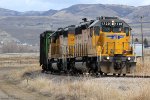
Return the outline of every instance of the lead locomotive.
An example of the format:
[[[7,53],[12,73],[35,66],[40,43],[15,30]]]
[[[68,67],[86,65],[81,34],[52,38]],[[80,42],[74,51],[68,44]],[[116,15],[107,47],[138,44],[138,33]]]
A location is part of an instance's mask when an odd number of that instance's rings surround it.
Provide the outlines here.
[[[43,71],[59,72],[76,73],[98,73],[107,75],[109,73],[121,75],[121,74],[125,75],[128,73],[133,73],[135,69],[136,63],[136,57],[133,45],[129,42],[131,42],[131,27],[124,21],[116,17],[100,17],[95,20],[88,21],[85,17],[82,22],[78,25],[72,25],[65,28],[60,28],[56,31],[46,31],[40,35],[40,64],[42,67]]]

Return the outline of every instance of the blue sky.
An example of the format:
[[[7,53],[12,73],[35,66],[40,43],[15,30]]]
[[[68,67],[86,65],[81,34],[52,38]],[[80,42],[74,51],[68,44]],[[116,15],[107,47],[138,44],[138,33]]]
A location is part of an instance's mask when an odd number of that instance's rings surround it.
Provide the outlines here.
[[[75,4],[122,4],[126,5],[135,6],[150,5],[150,0],[0,0],[0,8],[5,8],[13,10],[22,11],[43,11],[51,9],[55,9],[57,10],[68,7]]]

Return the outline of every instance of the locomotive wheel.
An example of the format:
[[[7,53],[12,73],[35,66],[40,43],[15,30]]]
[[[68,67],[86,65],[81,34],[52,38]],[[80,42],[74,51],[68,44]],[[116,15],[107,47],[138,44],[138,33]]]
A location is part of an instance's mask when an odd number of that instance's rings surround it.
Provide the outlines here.
[[[42,71],[46,71],[46,68],[43,64],[42,67]]]
[[[113,76],[116,76],[115,72],[114,74],[113,72]]]
[[[119,78],[121,74],[118,74],[118,76]]]
[[[98,68],[96,63],[94,62],[89,63],[89,66],[86,67],[90,67],[88,69],[90,70],[88,71],[91,75],[92,74],[98,73]]]
[[[41,73],[44,73],[46,70],[42,68]]]
[[[58,60],[57,65],[59,72],[63,71],[62,70],[62,66],[63,66],[61,61]]]
[[[71,60],[68,65],[69,69],[68,67],[68,72],[71,76],[72,75],[76,74],[75,64],[74,60]]]
[[[45,70],[41,70],[41,73],[45,73]]]
[[[47,71],[52,71],[53,70],[51,62],[48,62],[48,64],[46,70]]]
[[[107,73],[104,73],[105,76],[107,76]]]
[[[105,74],[101,71],[99,71],[100,76],[103,76]]]
[[[124,78],[126,75],[127,74],[123,74]]]
[[[100,73],[96,73],[96,77],[100,77],[102,75]]]

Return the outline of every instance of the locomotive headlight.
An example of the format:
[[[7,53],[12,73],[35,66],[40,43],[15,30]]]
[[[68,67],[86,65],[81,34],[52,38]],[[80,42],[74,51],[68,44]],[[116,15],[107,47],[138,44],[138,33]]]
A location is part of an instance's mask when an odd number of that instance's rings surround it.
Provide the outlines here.
[[[107,57],[107,60],[111,59],[109,58],[111,57]]]
[[[115,21],[113,19],[112,24],[113,27],[115,25]]]
[[[128,57],[129,62],[131,59],[131,57]]]

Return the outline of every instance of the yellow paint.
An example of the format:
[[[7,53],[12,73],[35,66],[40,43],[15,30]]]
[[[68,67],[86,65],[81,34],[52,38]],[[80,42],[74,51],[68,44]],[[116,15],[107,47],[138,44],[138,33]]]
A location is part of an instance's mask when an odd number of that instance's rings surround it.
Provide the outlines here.
[[[74,51],[75,41],[75,34],[71,33],[71,35],[69,32],[68,37],[68,43],[69,55],[72,56],[74,55]]]
[[[73,45],[74,47],[75,41],[75,34],[68,34],[68,45],[71,46]]]
[[[94,33],[93,31],[92,42],[93,47],[97,48],[95,47],[98,46],[100,41],[99,40],[100,36],[98,36],[94,35]]]
[[[114,56],[116,54],[122,54],[126,56],[135,56],[132,53],[132,49],[130,45],[130,36],[126,36],[126,33],[121,32],[121,33],[105,32],[100,31],[100,36],[95,36],[93,32],[92,41],[92,47],[96,49],[97,56]],[[112,39],[106,36],[114,36],[115,34],[116,38],[117,39]],[[123,36],[123,38],[118,39],[118,36]]]

